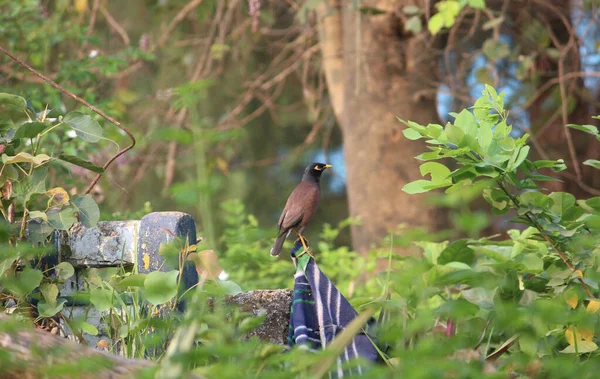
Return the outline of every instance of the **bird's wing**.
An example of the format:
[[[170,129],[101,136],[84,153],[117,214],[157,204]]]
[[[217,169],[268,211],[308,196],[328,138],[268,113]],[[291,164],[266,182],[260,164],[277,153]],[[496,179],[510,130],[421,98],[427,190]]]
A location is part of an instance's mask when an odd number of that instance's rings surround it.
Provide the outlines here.
[[[306,182],[301,182],[290,195],[286,203],[278,224],[279,226],[280,233],[286,232],[291,228],[300,223],[306,211],[307,204],[307,200],[312,199],[314,191],[318,189]]]

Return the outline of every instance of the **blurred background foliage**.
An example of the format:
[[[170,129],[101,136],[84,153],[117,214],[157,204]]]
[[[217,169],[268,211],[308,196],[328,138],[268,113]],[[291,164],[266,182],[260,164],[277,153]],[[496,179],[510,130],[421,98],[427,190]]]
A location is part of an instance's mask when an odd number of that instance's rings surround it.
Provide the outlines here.
[[[576,163],[562,175],[563,187],[584,197],[597,194],[597,176],[577,163],[599,152],[581,132],[565,135],[563,125],[569,122],[587,123],[597,108],[598,78],[598,3],[593,0],[548,3],[541,1],[469,1],[352,3],[347,10],[337,2],[297,1],[136,0],[124,2],[100,0],[0,0],[0,43],[37,69],[122,122],[138,137],[136,149],[119,158],[94,190],[104,219],[128,219],[143,209],[184,211],[193,214],[206,241],[218,245],[226,224],[220,205],[227,200],[238,199],[263,227],[274,226],[287,195],[299,179],[306,163],[324,160],[334,165],[333,174],[324,178],[322,201],[308,236],[318,242],[323,223],[334,225],[350,216],[360,221],[341,231],[335,242],[339,246],[349,245],[352,228],[354,249],[364,254],[372,243],[378,244],[399,224],[419,225],[431,230],[446,230],[451,221],[454,236],[506,230],[506,224],[489,218],[466,194],[437,200],[433,197],[409,199],[398,189],[418,174],[410,145],[387,145],[397,140],[395,116],[432,123],[430,108],[444,121],[448,113],[472,103],[486,83],[506,92],[515,134],[529,132],[535,154],[542,158],[568,157]],[[378,92],[377,88],[360,89],[365,112],[375,103],[382,103],[387,112],[371,125],[342,121],[334,108],[340,94],[328,70],[343,55],[346,74],[373,79],[370,87],[379,85],[378,76],[391,82],[404,75],[421,87],[389,93],[385,99],[375,100],[366,92]],[[0,87],[27,98],[37,109],[57,108],[65,112],[78,105],[5,57],[0,57]],[[381,46],[393,46],[394,39],[422,41],[402,54],[421,58],[432,71],[393,71],[395,51],[383,63],[385,70],[362,68],[355,74],[347,62],[361,59],[369,64]],[[326,23],[345,11],[362,19],[359,30],[351,22],[342,26],[343,36],[360,31],[365,45],[372,36],[382,36],[377,46],[345,46],[328,56],[333,35]],[[116,149],[107,141],[102,147],[77,147],[92,161],[101,165]],[[390,130],[375,146],[365,139],[363,152],[353,141],[352,129],[370,129],[373,135]],[[73,193],[82,191],[92,173],[75,169],[67,180]],[[105,122],[105,136],[124,145],[126,140],[122,132]],[[361,192],[366,194],[375,217],[355,203]],[[404,115],[391,99],[413,104],[414,114]],[[376,180],[359,170],[354,156],[362,156]],[[398,160],[389,163],[385,151],[391,147]],[[350,118],[359,118],[361,110],[347,109]],[[353,150],[343,150],[342,133]],[[353,194],[348,208],[347,189]],[[391,25],[395,34],[383,33]],[[450,206],[450,214],[438,210]]]
[[[127,218],[149,201],[153,210],[181,210],[194,215],[204,238],[216,243],[226,221],[218,213],[222,200],[239,198],[264,225],[274,225],[287,196],[298,181],[306,164],[319,159],[337,161],[325,156],[326,151],[339,149],[340,139],[333,116],[324,104],[312,104],[303,96],[302,82],[309,82],[323,93],[325,84],[320,79],[314,33],[306,33],[294,17],[294,10],[285,2],[265,5],[260,12],[260,30],[252,31],[252,20],[248,15],[248,4],[243,1],[129,1],[125,2],[85,1],[1,1],[0,43],[66,88],[101,108],[131,130],[139,141],[135,150],[119,159],[95,191],[103,213],[102,219]],[[48,108],[72,109],[77,104],[1,56],[0,88],[26,97],[38,109]],[[337,222],[347,216],[343,180],[338,171],[337,176],[324,181],[322,206],[316,218],[321,222]],[[101,164],[117,150],[107,142],[103,148],[92,147],[86,151],[92,161]],[[82,191],[90,178],[85,170],[75,170],[69,180],[72,191]],[[117,128],[104,122],[105,136],[124,144],[126,140]],[[348,243],[348,234],[343,234],[339,241]],[[302,54],[312,45],[312,54]],[[249,89],[256,93],[248,97]],[[307,139],[306,132],[314,129]]]

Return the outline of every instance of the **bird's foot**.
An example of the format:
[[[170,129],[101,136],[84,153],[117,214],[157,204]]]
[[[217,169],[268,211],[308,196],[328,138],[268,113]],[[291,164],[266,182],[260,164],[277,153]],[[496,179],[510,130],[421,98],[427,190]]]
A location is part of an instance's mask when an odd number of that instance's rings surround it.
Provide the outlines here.
[[[315,259],[314,255],[310,252],[310,250],[303,249],[303,251],[298,254],[296,254],[295,258],[299,258],[305,254],[308,254],[311,258]]]
[[[296,241],[295,243],[297,243],[299,241],[301,242],[303,249],[302,253],[296,254],[296,258],[298,258],[305,254],[307,254],[312,258],[314,259],[314,255],[311,253],[307,243],[308,241],[303,236],[299,235],[299,237]]]

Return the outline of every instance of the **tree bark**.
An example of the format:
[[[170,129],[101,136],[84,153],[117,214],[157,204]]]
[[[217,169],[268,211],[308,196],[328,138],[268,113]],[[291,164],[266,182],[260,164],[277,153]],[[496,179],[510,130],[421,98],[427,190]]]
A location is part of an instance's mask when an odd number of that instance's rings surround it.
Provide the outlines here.
[[[342,7],[338,1],[328,1],[318,12],[323,62],[332,104],[343,134],[345,160],[347,171],[347,188],[350,216],[360,218],[362,224],[352,227],[352,239],[354,250],[364,253],[399,224],[437,229],[438,222],[437,211],[427,204],[425,196],[408,195],[400,190],[407,183],[421,178],[417,162],[412,158],[424,151],[424,145],[405,139],[402,133],[403,125],[396,117],[425,124],[439,121],[435,100],[436,92],[437,59],[428,46],[429,38],[426,33],[415,35],[405,32],[403,23],[397,15],[405,5],[415,5],[413,0],[372,0],[359,3],[364,9],[377,9],[376,14],[365,14],[345,3]],[[427,1],[417,1],[424,8]]]

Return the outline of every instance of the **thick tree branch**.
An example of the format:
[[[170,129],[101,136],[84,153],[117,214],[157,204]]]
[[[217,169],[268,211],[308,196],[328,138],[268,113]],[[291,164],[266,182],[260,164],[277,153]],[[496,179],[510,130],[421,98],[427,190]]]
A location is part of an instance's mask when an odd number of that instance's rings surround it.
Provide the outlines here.
[[[321,3],[317,8],[317,24],[319,35],[319,43],[323,58],[322,62],[324,70],[330,97],[334,112],[338,121],[341,122],[344,111],[344,76],[342,18],[342,14],[339,0],[328,0]]]

